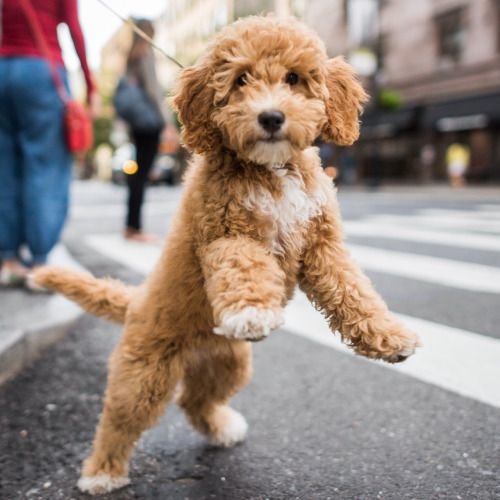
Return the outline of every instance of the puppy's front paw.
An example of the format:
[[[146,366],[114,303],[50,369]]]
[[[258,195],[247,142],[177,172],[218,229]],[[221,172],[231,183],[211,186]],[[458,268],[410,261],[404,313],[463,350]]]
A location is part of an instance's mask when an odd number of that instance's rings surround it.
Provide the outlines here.
[[[421,347],[421,343],[417,335],[403,326],[398,321],[384,319],[379,321],[369,321],[364,324],[363,331],[359,340],[352,343],[357,353],[370,358],[381,359],[390,363],[398,363],[404,361],[409,357],[414,354],[417,347]]]
[[[270,332],[284,324],[284,317],[281,309],[276,310],[253,307],[246,307],[239,311],[231,311],[223,314],[220,325],[214,329],[214,333],[234,339],[255,341],[260,340],[268,336]]]
[[[402,330],[398,337],[397,342],[394,346],[392,352],[388,352],[383,355],[382,359],[390,363],[399,363],[404,361],[415,353],[416,348],[422,345],[418,336],[414,333],[408,330]]]

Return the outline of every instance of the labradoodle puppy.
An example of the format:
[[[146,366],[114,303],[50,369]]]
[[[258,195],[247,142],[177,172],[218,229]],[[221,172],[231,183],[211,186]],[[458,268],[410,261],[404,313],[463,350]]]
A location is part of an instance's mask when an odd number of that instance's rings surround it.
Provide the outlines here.
[[[419,340],[394,317],[344,247],[340,214],[331,180],[323,173],[313,140],[320,135],[340,145],[351,145],[359,134],[358,115],[367,96],[342,58],[328,59],[323,44],[307,27],[294,20],[253,17],[238,21],[221,32],[197,64],[182,71],[174,103],[182,123],[184,144],[195,153],[185,179],[183,199],[158,264],[142,286],[135,288],[67,270],[44,268],[35,274],[35,282],[65,294],[92,313],[124,324],[124,332],[111,358],[104,405],[92,451],[83,466],[79,489],[96,495],[128,484],[128,462],[134,445],[143,431],[157,420],[180,382],[181,390],[177,401],[194,427],[216,445],[230,446],[244,439],[248,426],[243,416],[228,406],[228,401],[251,377],[251,344],[283,324],[283,309],[298,284],[331,325],[358,354],[391,362],[402,361],[413,353]]]

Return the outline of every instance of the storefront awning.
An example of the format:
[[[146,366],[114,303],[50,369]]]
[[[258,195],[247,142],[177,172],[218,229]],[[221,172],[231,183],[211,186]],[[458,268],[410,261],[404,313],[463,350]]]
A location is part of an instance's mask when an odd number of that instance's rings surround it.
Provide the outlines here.
[[[417,123],[417,108],[406,108],[397,110],[391,111],[368,110],[361,118],[361,137],[364,139],[380,139],[395,136],[397,133],[413,129]]]
[[[460,99],[428,105],[423,112],[421,122],[422,127],[428,129],[433,129],[444,132],[479,129],[485,128],[491,125],[500,124],[500,93],[492,94]]]

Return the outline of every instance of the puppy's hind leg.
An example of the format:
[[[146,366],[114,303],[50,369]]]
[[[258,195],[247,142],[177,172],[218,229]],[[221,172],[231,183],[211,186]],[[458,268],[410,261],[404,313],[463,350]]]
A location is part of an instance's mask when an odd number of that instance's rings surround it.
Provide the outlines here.
[[[177,402],[184,410],[193,426],[199,431],[207,436],[212,445],[228,447],[241,441],[245,438],[248,426],[243,416],[227,405],[229,399],[250,380],[252,370],[251,363],[251,345],[246,342],[215,338],[210,341],[208,346],[197,349],[192,349],[187,355],[181,394]]]
[[[80,490],[94,495],[107,493],[128,484],[128,462],[134,446],[144,430],[152,425],[163,412],[166,402],[171,398],[181,371],[178,353],[173,350],[166,349],[153,351],[141,350],[123,341],[112,355],[103,412],[98,426],[91,455],[85,460],[78,486]]]

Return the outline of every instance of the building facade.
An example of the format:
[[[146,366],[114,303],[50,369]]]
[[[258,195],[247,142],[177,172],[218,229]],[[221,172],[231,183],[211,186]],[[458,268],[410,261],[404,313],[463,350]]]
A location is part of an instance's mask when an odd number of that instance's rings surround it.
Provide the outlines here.
[[[369,159],[375,148],[387,176],[405,179],[425,178],[442,179],[446,178],[446,150],[451,143],[461,142],[470,148],[471,158],[467,175],[471,181],[500,181],[500,0],[421,0],[409,3],[396,0],[383,0],[379,6],[379,30],[377,47],[378,63],[377,73],[372,82],[373,106],[365,115],[362,139],[360,147],[365,167],[369,169]],[[388,94],[396,97],[396,109],[387,109],[382,97]],[[422,152],[426,150],[429,162],[422,157]]]
[[[471,158],[468,174],[469,180],[500,180],[500,0],[323,0],[310,0],[302,18],[319,33],[332,57],[341,53],[352,63],[372,97],[362,118],[361,140],[351,150],[355,153],[359,178],[381,177],[399,180],[442,179],[446,177],[446,148],[453,142],[462,142],[470,148]]]
[[[169,2],[163,14],[156,22],[156,42],[168,53],[173,55],[184,65],[193,64],[215,34],[228,24],[241,17],[263,13],[273,12],[279,16],[300,15],[306,0],[177,0],[173,2]],[[177,70],[169,62],[158,58],[160,79],[166,88],[171,88],[175,82]]]
[[[472,180],[500,180],[500,0],[360,0],[204,0],[179,0],[167,4],[164,14],[156,21],[156,43],[186,66],[193,63],[216,32],[237,18],[252,14],[274,12],[278,15],[296,15],[316,30],[325,43],[329,56],[344,55],[353,65],[373,97],[362,118],[361,140],[346,156],[356,155],[358,178],[381,177],[403,180],[428,179],[444,179],[446,175],[446,149],[453,142],[465,143],[471,150],[471,161],[467,176]],[[130,34],[125,30],[117,33],[103,51],[103,80],[113,87]],[[159,54],[158,69],[161,81],[167,90],[174,86],[178,69]]]
[[[177,0],[173,2],[167,2],[163,14],[154,20],[155,32],[155,42],[168,54],[174,57],[185,66],[193,64],[216,33],[228,24],[239,18],[254,14],[273,12],[282,17],[293,15],[300,17],[305,5],[305,0]],[[101,51],[101,64],[98,77],[100,91],[105,100],[104,113],[111,116],[113,112],[112,107],[108,105],[118,81],[125,71],[125,63],[132,39],[132,31],[129,25],[123,24],[110,38]],[[160,83],[166,91],[170,91],[175,85],[179,68],[160,53],[156,53],[156,67]]]

